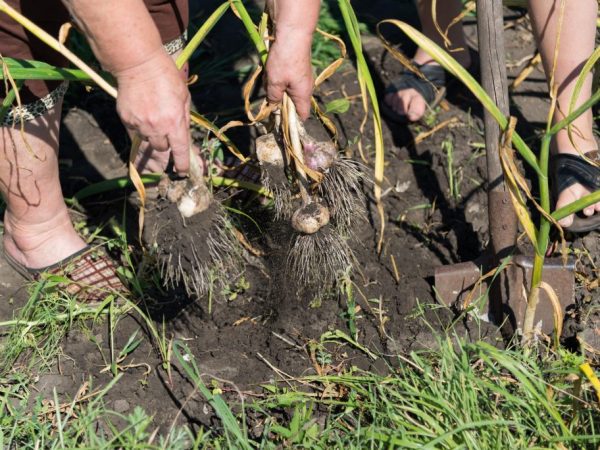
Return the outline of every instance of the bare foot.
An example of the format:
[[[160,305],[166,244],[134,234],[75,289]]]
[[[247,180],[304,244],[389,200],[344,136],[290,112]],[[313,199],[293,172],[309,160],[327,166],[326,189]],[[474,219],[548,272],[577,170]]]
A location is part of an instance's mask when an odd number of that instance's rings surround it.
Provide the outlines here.
[[[59,213],[46,222],[42,223],[30,223],[15,218],[7,211],[4,217],[4,235],[3,240],[5,252],[21,264],[28,268],[35,269],[47,267],[67,258],[85,247],[87,245],[74,229],[65,207],[64,212]]]
[[[415,122],[423,118],[427,110],[427,103],[421,94],[413,88],[409,88],[399,90],[395,92],[388,93],[384,98],[385,103],[399,115],[404,116],[411,122]],[[416,65],[439,66],[439,64],[432,60],[429,55],[420,49],[418,49],[413,61]],[[471,58],[468,51],[462,51],[452,56],[465,68],[471,66]]]
[[[576,183],[563,190],[558,197],[556,204],[556,209],[559,209],[591,193],[588,189],[584,187],[580,184]],[[588,217],[600,213],[600,203],[596,203],[584,209],[583,214]],[[568,227],[572,225],[574,217],[574,215],[570,215],[560,220],[559,224],[564,227]]]
[[[424,116],[427,109],[427,103],[421,94],[413,88],[399,90],[388,94],[384,98],[385,103],[396,113],[399,115],[404,116],[411,122],[415,122],[419,120]]]

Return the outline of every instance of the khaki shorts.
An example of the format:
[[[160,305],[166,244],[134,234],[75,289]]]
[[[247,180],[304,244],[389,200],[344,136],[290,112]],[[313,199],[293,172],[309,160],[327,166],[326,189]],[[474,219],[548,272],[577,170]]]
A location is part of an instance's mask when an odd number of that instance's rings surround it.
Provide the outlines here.
[[[32,59],[45,62],[57,66],[69,66],[68,61],[59,53],[51,49],[5,14],[0,14],[0,52],[1,56],[23,59]],[[184,47],[184,34],[188,24],[188,0],[144,0],[145,4],[153,19],[160,33],[163,43],[170,54]],[[70,20],[69,13],[60,0],[8,0],[9,4],[51,35],[57,37],[61,26]],[[28,104],[37,103],[40,108],[50,109],[56,101],[66,91],[66,83],[36,80],[26,82],[19,92],[22,104]]]

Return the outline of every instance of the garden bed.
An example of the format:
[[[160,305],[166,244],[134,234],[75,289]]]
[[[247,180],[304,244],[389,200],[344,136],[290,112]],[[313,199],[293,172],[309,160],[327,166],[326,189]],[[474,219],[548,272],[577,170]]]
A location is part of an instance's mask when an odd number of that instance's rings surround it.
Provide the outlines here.
[[[358,260],[354,271],[332,290],[299,289],[284,269],[290,236],[288,226],[273,222],[272,212],[247,196],[238,195],[232,204],[248,213],[261,230],[251,221],[238,216],[239,225],[260,256],[250,256],[244,270],[225,290],[192,302],[181,289],[162,290],[155,279],[141,276],[144,296],[138,307],[152,319],[150,323],[135,312],[122,316],[104,314],[97,320],[76,321],[72,327],[56,327],[31,335],[4,375],[9,379],[16,373],[30,374],[28,388],[48,401],[73,399],[86,382],[92,390],[109,384],[117,373],[122,375],[103,397],[106,408],[130,415],[138,405],[153,417],[151,428],[158,427],[158,435],[166,435],[173,425],[221,429],[220,418],[206,398],[198,393],[180,361],[172,357],[168,371],[161,354],[175,338],[186,345],[211,392],[222,392],[239,413],[240,402],[266,399],[275,386],[328,397],[307,376],[342,376],[359,372],[384,377],[407,371],[406,358],[412,352],[438,348],[446,333],[456,342],[482,340],[502,349],[507,344],[495,326],[481,319],[486,310],[464,316],[437,304],[432,283],[435,266],[474,259],[485,248],[488,239],[481,109],[465,89],[454,83],[447,101],[425,123],[408,127],[384,122],[386,161],[383,203],[386,219],[383,247],[377,252],[381,226],[372,198],[372,185],[366,181],[363,187],[369,201],[367,218],[360,225],[351,244]],[[61,175],[67,198],[90,183],[125,175],[126,140],[108,99],[98,94],[69,98],[61,133]],[[133,269],[148,274],[136,243],[135,212],[123,191],[85,199],[76,221],[88,236],[101,226],[100,235],[112,240],[115,253],[133,258]],[[362,133],[363,113],[354,66],[349,61],[315,93],[321,105],[342,97],[349,99],[349,110],[335,115],[342,146],[359,159],[358,139],[369,164],[374,161],[370,121]],[[530,135],[544,120],[548,104],[543,73],[535,71],[512,96],[514,113],[518,115],[520,131]],[[231,111],[240,106],[240,85],[235,79],[205,85],[201,76],[197,86],[192,86],[196,106],[201,112]],[[574,242],[581,277],[577,297],[582,304],[594,304],[597,288],[592,282],[599,253],[596,233]],[[0,262],[0,321],[10,320],[35,294],[4,263]],[[519,12],[507,12],[507,59],[516,63],[533,52],[533,40]],[[365,30],[365,48],[379,91],[401,68],[373,37],[372,30]],[[369,25],[394,11],[403,12],[393,1],[376,0],[368,15],[359,16]],[[243,128],[232,130],[230,136],[242,150],[251,148],[253,132]],[[212,49],[226,48],[234,39],[218,40],[232,31],[225,22],[210,41]],[[258,436],[265,424],[263,415],[253,412],[247,419],[252,432]],[[272,413],[284,417],[289,412],[282,403]],[[340,382],[331,398],[345,395]],[[328,409],[323,405],[316,417],[328,417]],[[475,36],[472,21],[466,27],[469,37]],[[61,338],[55,342],[43,333],[54,333]],[[243,58],[233,63],[238,68],[249,62]],[[429,133],[435,125],[448,123],[437,132]],[[516,64],[509,72],[513,75],[523,66]],[[127,343],[140,341],[130,352]],[[152,322],[160,339],[147,326]],[[124,358],[110,368],[121,352]],[[571,338],[578,325],[569,328]]]

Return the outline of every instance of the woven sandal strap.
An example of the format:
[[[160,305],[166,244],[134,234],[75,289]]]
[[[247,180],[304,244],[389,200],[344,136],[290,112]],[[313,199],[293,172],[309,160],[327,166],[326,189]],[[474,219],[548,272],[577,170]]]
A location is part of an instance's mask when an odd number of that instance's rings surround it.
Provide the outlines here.
[[[50,274],[63,277],[68,280],[60,287],[71,295],[83,295],[86,301],[91,302],[101,300],[112,292],[124,293],[127,291],[117,274],[117,265],[106,253],[102,248],[91,248],[85,252],[74,258],[68,263],[47,272]]]

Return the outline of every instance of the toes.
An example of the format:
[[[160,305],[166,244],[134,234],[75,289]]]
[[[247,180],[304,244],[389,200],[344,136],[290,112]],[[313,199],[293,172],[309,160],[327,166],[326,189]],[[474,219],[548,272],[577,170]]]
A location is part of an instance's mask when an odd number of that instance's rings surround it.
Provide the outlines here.
[[[564,207],[586,195],[590,192],[580,184],[574,184],[561,192],[556,203],[556,210]],[[600,202],[582,209],[582,213],[587,217],[600,213]],[[573,224],[574,215],[571,215],[560,220],[559,224],[564,227],[568,227]]]
[[[422,96],[416,92],[410,96],[409,102],[407,110],[407,115],[408,119],[412,121],[416,121],[420,119],[424,116],[426,109],[426,104]]]
[[[426,110],[426,104],[423,98],[416,90],[411,88],[412,89],[403,89],[394,93],[387,94],[384,98],[384,100],[397,114],[405,116],[411,121],[416,121],[422,118]]]
[[[574,186],[571,186],[560,193],[556,203],[556,208],[557,210],[575,201],[578,197],[577,193],[572,191]],[[563,227],[568,227],[572,225],[574,219],[574,215],[570,215],[558,221],[558,223]]]
[[[570,215],[558,221],[559,224],[563,227],[568,227],[572,225],[574,219],[574,215]]]
[[[394,100],[395,100],[395,108],[394,108],[397,113],[401,115],[406,115],[407,110],[408,106],[408,96],[406,95],[406,91],[402,90],[404,91],[399,91]]]

